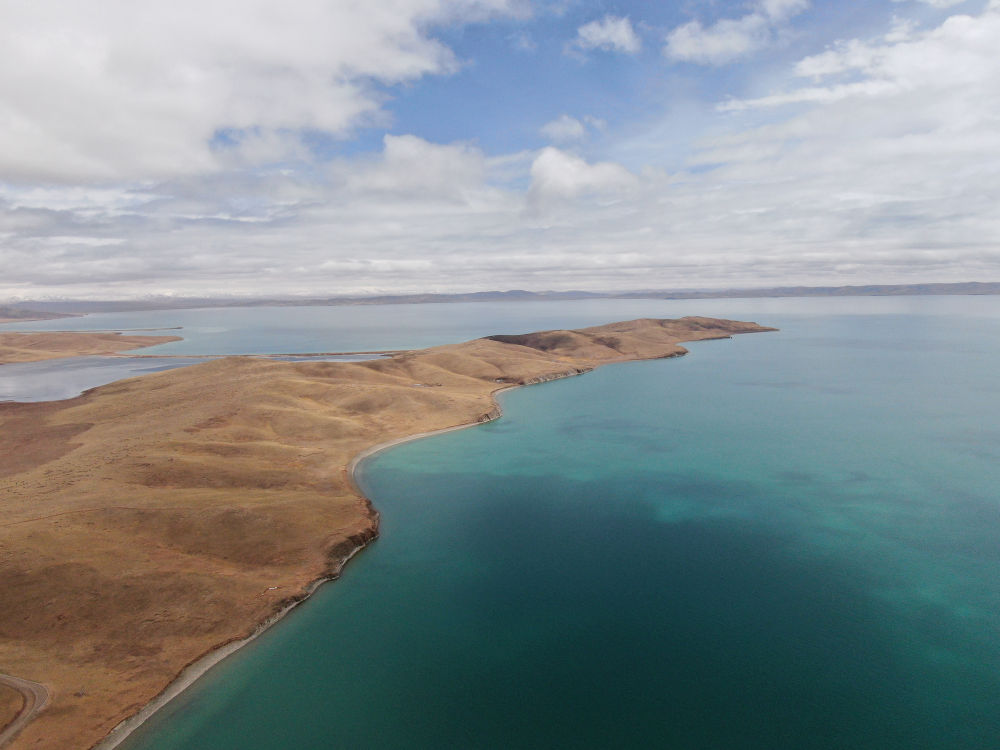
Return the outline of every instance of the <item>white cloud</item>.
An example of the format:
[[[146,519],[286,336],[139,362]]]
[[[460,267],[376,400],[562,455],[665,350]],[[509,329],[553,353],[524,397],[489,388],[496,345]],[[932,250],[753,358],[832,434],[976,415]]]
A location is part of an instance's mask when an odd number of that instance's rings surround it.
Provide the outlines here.
[[[872,41],[848,40],[821,54],[800,61],[794,71],[798,82],[808,77],[811,83],[754,100],[729,102],[724,108],[734,111],[767,110],[778,117],[771,123],[710,141],[697,161],[720,166],[712,172],[736,205],[753,208],[785,237],[774,244],[787,246],[793,236],[811,250],[816,261],[829,260],[832,267],[864,269],[870,279],[877,268],[886,278],[921,272],[924,278],[979,279],[1000,277],[1000,213],[994,196],[1000,195],[1000,172],[990,155],[1000,153],[1000,60],[994,52],[1000,42],[1000,7],[994,6],[978,17],[956,15],[930,31]],[[740,185],[756,185],[758,198],[737,197]],[[799,105],[782,116],[772,108],[789,104]]]
[[[752,14],[736,20],[724,19],[708,28],[703,27],[699,21],[692,21],[671,31],[667,38],[665,54],[672,59],[706,64],[722,64],[744,56],[766,44],[768,27],[765,17],[757,14]]]
[[[965,2],[965,0],[912,0],[926,4],[936,8],[945,9]],[[907,2],[910,0],[892,0],[895,2]]]
[[[978,110],[980,118],[989,118],[990,109],[1000,96],[1000,57],[994,53],[1000,41],[1000,8],[993,6],[981,16],[954,15],[937,28],[924,32],[895,33],[879,41],[847,40],[822,53],[801,60],[794,66],[797,78],[811,78],[816,85],[800,87],[752,100],[734,100],[723,105],[723,109],[738,110],[805,102],[834,102],[851,99],[878,99],[886,103],[908,97],[905,112],[918,123],[925,123],[928,116],[940,123],[951,123],[956,113],[946,105]],[[914,106],[920,108],[920,118],[914,118]]]
[[[345,185],[352,194],[376,193],[381,195],[373,200],[383,199],[388,195],[420,201],[463,201],[468,193],[482,189],[486,178],[487,162],[480,150],[465,144],[438,145],[411,135],[394,136],[388,135],[384,137],[384,147],[380,158],[360,169],[355,161],[336,161],[329,171],[335,183]]]
[[[759,5],[760,9],[767,17],[776,21],[784,21],[802,12],[808,8],[810,3],[809,0],[761,0]]]
[[[550,141],[556,143],[572,143],[584,140],[594,131],[601,132],[607,130],[607,123],[602,119],[589,115],[584,115],[580,120],[567,114],[563,114],[544,125],[539,130],[540,134]]]
[[[586,135],[586,129],[583,123],[579,120],[566,114],[564,114],[554,120],[547,123],[541,127],[540,131],[543,136],[554,142],[569,142],[582,140]]]
[[[771,44],[775,38],[775,30],[808,7],[808,0],[761,0],[753,11],[735,19],[722,19],[707,27],[695,20],[675,28],[667,35],[664,53],[669,59],[712,65],[721,65],[746,56]]]
[[[296,151],[295,132],[307,128],[339,136],[381,116],[380,96],[371,83],[393,84],[453,70],[456,63],[452,52],[425,32],[433,23],[473,20],[494,13],[516,11],[515,0],[395,0],[379,3],[303,0],[281,11],[268,0],[138,0],[90,5],[67,0],[36,0],[30,3],[6,3],[0,6],[0,169],[6,180],[72,180],[138,178],[209,171],[219,166],[220,153],[212,149],[212,138],[221,130],[246,144],[240,159],[276,159]]]
[[[629,54],[636,54],[641,50],[642,44],[641,40],[634,30],[629,18],[608,15],[601,19],[590,22],[578,28],[576,37],[567,47],[567,51],[587,52],[593,50],[613,51]]]
[[[1000,59],[1000,2],[978,15],[957,15],[926,31],[899,28],[882,37],[843,41],[788,68],[786,84],[763,98],[728,103],[686,164],[659,170],[674,132],[663,127],[628,162],[651,165],[631,172],[610,157],[591,162],[563,147],[492,156],[470,143],[432,143],[412,135],[387,136],[379,153],[347,156],[324,167],[298,171],[237,169],[100,187],[0,185],[0,296],[135,296],[170,289],[182,294],[334,294],[499,288],[632,288],[989,280],[1000,278],[1000,174],[994,154],[1000,153]],[[282,142],[259,147],[282,151]],[[581,115],[581,126],[597,127]]]
[[[556,198],[569,198],[584,194],[613,194],[636,185],[636,178],[621,165],[610,162],[590,164],[578,156],[553,147],[547,147],[542,150],[532,164],[530,170],[531,180],[530,199],[537,203]]]

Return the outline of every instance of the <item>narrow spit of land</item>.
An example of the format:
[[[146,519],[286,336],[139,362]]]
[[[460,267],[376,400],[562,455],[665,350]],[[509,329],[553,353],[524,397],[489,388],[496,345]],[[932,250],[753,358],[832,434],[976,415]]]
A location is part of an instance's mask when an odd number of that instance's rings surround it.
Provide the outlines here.
[[[40,332],[34,333],[0,332],[0,364],[30,362],[77,356],[111,355],[123,351],[152,346],[182,339],[177,336],[123,335],[115,332]]]
[[[360,362],[286,362],[235,356],[109,384],[63,402],[0,404],[0,561],[0,671],[47,685],[51,703],[24,728],[11,747],[47,749],[89,748],[161,693],[182,670],[206,654],[246,636],[338,572],[345,558],[377,536],[378,515],[347,476],[350,460],[372,446],[410,435],[493,419],[498,414],[493,394],[500,389],[578,374],[605,363],[676,356],[686,352],[678,343],[774,329],[751,323],[692,317],[675,320],[645,319],[590,328],[493,337]]]

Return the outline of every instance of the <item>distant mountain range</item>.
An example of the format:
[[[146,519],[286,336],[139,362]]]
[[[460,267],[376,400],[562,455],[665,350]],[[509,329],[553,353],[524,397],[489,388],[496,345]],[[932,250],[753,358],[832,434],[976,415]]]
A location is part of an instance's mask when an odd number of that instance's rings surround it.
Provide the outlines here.
[[[1000,294],[1000,282],[967,282],[963,283],[931,283],[925,284],[816,287],[803,286],[756,289],[738,289],[707,291],[681,291],[620,293],[606,296],[621,298],[698,299],[725,298],[802,297],[875,296],[971,295],[991,295]]]
[[[533,301],[587,299],[702,299],[725,298],[887,296],[922,295],[1000,295],[1000,282],[967,282],[894,285],[839,286],[814,287],[806,286],[716,290],[647,290],[628,292],[547,291],[533,292],[522,290],[494,291],[452,294],[427,294],[329,297],[323,298],[197,298],[159,297],[131,300],[85,301],[77,300],[39,300],[14,303],[0,307],[0,318],[47,319],[91,312],[121,312],[142,310],[266,306],[327,306],[413,304],[492,301]]]

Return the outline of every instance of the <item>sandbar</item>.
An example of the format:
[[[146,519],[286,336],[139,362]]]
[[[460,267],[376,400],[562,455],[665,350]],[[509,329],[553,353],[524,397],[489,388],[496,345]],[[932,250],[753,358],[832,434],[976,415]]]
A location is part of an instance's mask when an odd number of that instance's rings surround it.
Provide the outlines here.
[[[584,329],[492,337],[359,362],[291,362],[234,356],[108,384],[66,401],[0,404],[0,558],[0,670],[44,684],[51,694],[50,705],[28,724],[11,746],[42,749],[91,748],[132,717],[103,747],[109,747],[150,711],[152,701],[164,702],[225,654],[218,649],[238,647],[338,573],[345,561],[378,536],[378,514],[350,476],[359,458],[396,440],[495,419],[500,414],[494,396],[498,390],[580,374],[607,363],[678,356],[687,352],[679,343],[770,330],[754,323],[690,317],[677,320],[644,319]]]

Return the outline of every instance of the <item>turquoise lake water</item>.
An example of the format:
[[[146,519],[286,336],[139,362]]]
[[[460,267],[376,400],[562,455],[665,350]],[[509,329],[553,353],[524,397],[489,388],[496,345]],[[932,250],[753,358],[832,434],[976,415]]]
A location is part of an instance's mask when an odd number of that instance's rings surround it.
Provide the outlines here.
[[[583,376],[505,393],[501,421],[398,446],[365,462],[360,480],[383,516],[382,537],[290,617],[206,676],[127,742],[128,750],[342,748],[996,748],[1000,721],[1000,298],[926,298],[919,300],[839,300],[804,310],[799,301],[769,301],[767,310],[733,300],[700,302],[699,309],[782,327],[780,332],[693,344],[685,358],[608,366]]]
[[[520,302],[442,303],[409,305],[221,308],[186,310],[161,310],[90,314],[76,318],[0,324],[0,331],[85,330],[136,330],[153,334],[181,336],[184,340],[138,350],[145,355],[199,355],[301,353],[421,348],[458,342],[499,333],[517,333],[556,328],[577,328],[642,317],[674,317],[696,315],[742,319],[789,314],[813,315],[842,314],[974,314],[981,309],[987,314],[996,309],[996,297],[870,297],[848,299],[838,298],[678,300],[592,300]]]

